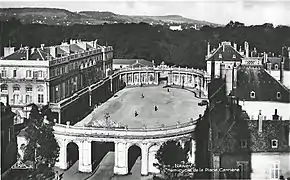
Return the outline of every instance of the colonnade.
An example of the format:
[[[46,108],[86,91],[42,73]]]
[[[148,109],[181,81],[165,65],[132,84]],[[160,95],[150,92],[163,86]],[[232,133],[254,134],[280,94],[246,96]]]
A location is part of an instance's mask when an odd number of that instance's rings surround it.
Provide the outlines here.
[[[125,175],[129,173],[128,167],[129,149],[132,146],[137,145],[141,150],[141,175],[147,176],[150,173],[159,173],[159,171],[153,164],[158,162],[155,156],[162,143],[168,141],[164,139],[160,141],[140,140],[133,139],[131,140],[120,139],[114,141],[115,147],[115,157],[114,174],[121,175]],[[59,139],[57,135],[56,138],[59,144],[60,150],[59,159],[55,166],[59,167],[61,169],[68,169],[67,151],[67,147],[70,142],[74,143],[78,146],[79,158],[79,171],[81,172],[92,173],[92,144],[94,141],[87,139],[80,139],[76,138],[76,139],[65,138],[63,137]],[[192,164],[195,160],[195,141],[190,139],[191,143],[191,148],[190,155],[189,159]],[[181,142],[184,144],[185,140]]]

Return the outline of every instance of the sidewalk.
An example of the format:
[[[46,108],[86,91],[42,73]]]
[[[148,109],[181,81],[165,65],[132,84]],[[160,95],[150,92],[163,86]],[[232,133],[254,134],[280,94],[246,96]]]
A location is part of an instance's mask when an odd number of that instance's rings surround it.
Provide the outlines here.
[[[79,161],[76,161],[74,165],[72,166],[67,170],[62,170],[56,167],[54,168],[56,172],[57,170],[59,175],[63,173],[61,180],[83,180],[90,176],[92,174],[88,173],[84,173],[78,172],[78,167]]]

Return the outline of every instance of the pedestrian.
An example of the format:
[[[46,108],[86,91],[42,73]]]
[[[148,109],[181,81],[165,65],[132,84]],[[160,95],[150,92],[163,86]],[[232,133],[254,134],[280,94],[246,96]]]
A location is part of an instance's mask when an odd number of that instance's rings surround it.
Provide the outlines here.
[[[284,176],[282,174],[279,179],[281,180],[285,180]]]
[[[136,110],[135,113],[135,117],[139,115],[138,114]]]
[[[144,94],[142,92],[141,98],[144,98]]]
[[[156,105],[154,105],[156,106],[154,107],[156,112],[158,109]]]
[[[168,87],[167,92],[170,92],[169,88]]]

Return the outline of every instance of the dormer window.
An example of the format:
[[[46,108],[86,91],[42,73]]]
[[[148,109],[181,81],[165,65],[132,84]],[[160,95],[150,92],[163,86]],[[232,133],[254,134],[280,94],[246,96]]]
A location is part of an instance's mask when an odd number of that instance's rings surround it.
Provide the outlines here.
[[[236,55],[234,53],[233,56],[234,60],[236,57]]]
[[[271,144],[272,148],[278,148],[278,140],[274,139],[275,140],[271,140]]]
[[[247,141],[245,140],[241,140],[240,142],[241,148],[247,148]]]
[[[281,99],[281,93],[279,92],[278,91],[276,95],[277,99]]]
[[[222,54],[219,54],[219,58],[222,58]]]
[[[255,97],[255,93],[256,92],[252,91],[250,93],[250,98],[254,99]]]
[[[275,70],[278,70],[278,64],[275,64],[274,66]]]

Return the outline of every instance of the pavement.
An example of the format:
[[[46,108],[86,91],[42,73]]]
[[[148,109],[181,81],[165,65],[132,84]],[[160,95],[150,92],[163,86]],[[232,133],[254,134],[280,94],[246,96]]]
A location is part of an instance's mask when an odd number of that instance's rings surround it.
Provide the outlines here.
[[[74,126],[82,126],[85,124],[104,119],[105,114],[109,112],[110,118],[108,119],[119,123],[122,125],[128,125],[128,128],[142,128],[144,124],[149,128],[161,127],[163,123],[165,126],[176,125],[178,120],[181,123],[189,122],[191,118],[195,120],[199,117],[199,114],[203,114],[206,107],[197,106],[201,100],[195,97],[195,94],[185,89],[169,88],[171,92],[167,92],[167,88],[163,88],[162,86],[154,86],[152,87],[145,87],[125,88],[116,93],[116,97],[112,97],[106,102],[97,108],[89,115],[80,122],[79,122]],[[156,112],[154,109],[155,105],[159,108]],[[139,114],[135,117],[135,111]],[[143,93],[144,98],[140,97]]]
[[[113,177],[114,173],[114,163],[115,153],[110,151],[106,154],[93,174],[93,175],[86,179],[87,180],[109,180]]]
[[[131,170],[131,174],[124,176],[119,176],[115,175],[111,180],[153,180],[153,176],[151,175],[145,176],[141,176],[141,161],[140,156],[136,161],[134,165]]]
[[[90,176],[90,174],[88,173],[84,173],[78,172],[78,167],[79,161],[76,161],[73,166],[72,166],[67,170],[62,170],[56,167],[55,166],[55,171],[58,171],[58,174],[62,174],[63,172],[62,179],[60,180],[83,180]]]

